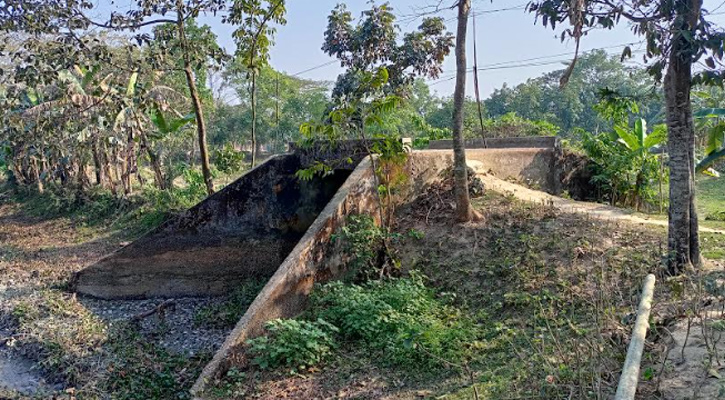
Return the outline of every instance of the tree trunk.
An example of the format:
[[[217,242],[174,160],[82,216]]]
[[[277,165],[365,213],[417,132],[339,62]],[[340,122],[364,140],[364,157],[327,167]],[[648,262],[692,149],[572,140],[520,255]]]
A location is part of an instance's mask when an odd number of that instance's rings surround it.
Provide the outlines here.
[[[37,160],[34,157],[32,160],[32,168],[34,179],[36,180],[37,188],[39,193],[44,193],[44,188],[43,184],[42,179]]]
[[[145,148],[154,173],[154,177],[155,183],[160,190],[164,190],[166,188],[165,184],[166,182],[164,177],[161,163],[160,158],[153,149],[150,145],[145,134],[141,136],[142,144]]]
[[[472,211],[469,198],[467,169],[463,133],[463,119],[467,68],[466,63],[466,39],[468,18],[471,6],[471,0],[459,0],[458,7],[458,21],[455,52],[457,69],[454,96],[453,129],[454,173],[454,191],[456,202],[456,219],[462,223],[472,219]]]
[[[100,154],[99,144],[99,140],[98,135],[101,134],[97,131],[92,140],[92,149],[93,159],[95,171],[95,175],[96,185],[101,186],[103,185],[104,177],[103,165],[102,158]]]
[[[132,193],[132,189],[131,178],[133,170],[134,162],[133,158],[135,153],[135,143],[132,129],[129,129],[127,140],[127,144],[125,153],[124,158],[124,165],[122,177],[122,180],[124,188],[124,193],[127,195]]]
[[[699,7],[692,9],[689,4],[695,5],[703,0],[679,0],[678,10],[680,25],[675,27],[671,47],[668,67],[664,82],[668,133],[668,149],[670,160],[670,198],[668,236],[668,269],[671,274],[681,273],[689,265],[700,266],[700,260],[697,213],[695,208],[694,171],[694,152],[695,136],[690,95],[692,83],[692,55],[686,38],[682,33],[686,31],[693,33],[694,25],[689,22],[696,20]]]
[[[212,179],[206,138],[207,134],[202,105],[197,88],[189,57],[187,40],[184,29],[184,4],[182,0],[177,0],[177,26],[179,38],[181,43],[184,60],[184,71],[189,89],[196,120],[202,172],[204,179],[208,195],[214,194],[214,188]]]
[[[77,178],[78,190],[79,194],[83,192],[88,182],[88,179],[86,173],[86,167],[85,162],[82,156],[79,156],[78,161],[78,174]]]
[[[252,66],[251,73],[251,115],[252,113],[251,134],[252,145],[251,154],[251,168],[254,168],[256,165],[257,147],[256,132],[256,72]]]
[[[107,179],[109,187],[115,197],[117,195],[116,180],[114,180],[109,158],[110,157],[105,146],[101,143],[99,148],[100,152],[101,160],[106,179]]]

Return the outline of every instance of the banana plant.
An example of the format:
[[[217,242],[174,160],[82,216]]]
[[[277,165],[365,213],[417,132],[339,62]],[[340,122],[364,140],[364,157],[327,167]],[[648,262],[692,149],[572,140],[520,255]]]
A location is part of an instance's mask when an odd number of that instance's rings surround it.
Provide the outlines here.
[[[642,206],[644,189],[647,184],[647,166],[652,156],[652,150],[657,147],[661,146],[667,140],[667,131],[665,125],[656,125],[650,134],[647,131],[647,124],[644,119],[640,118],[636,120],[633,128],[621,125],[615,125],[613,129],[617,137],[617,142],[623,145],[623,147],[629,150],[633,160],[636,160],[637,165],[634,189],[634,204],[637,211]],[[662,168],[659,175],[660,187],[660,197],[662,198],[662,177],[663,173]],[[662,199],[660,204],[662,208]]]
[[[641,118],[635,121],[634,129],[622,126],[614,126],[614,130],[619,138],[618,141],[632,151],[639,152],[648,152],[652,149],[664,143],[667,137],[667,132],[663,125],[657,125],[649,135],[647,132],[647,124],[645,120]]]
[[[150,138],[157,140],[164,138],[166,136],[177,132],[186,125],[195,121],[196,117],[194,113],[190,113],[186,115],[175,118],[168,119],[165,117],[163,112],[158,104],[154,104],[151,112],[149,118],[156,128],[156,132],[149,135]]]
[[[694,117],[705,124],[709,123],[710,126],[707,132],[705,148],[705,157],[697,163],[696,168],[697,172],[715,176],[720,176],[712,167],[713,164],[722,159],[725,159],[725,108],[704,108],[695,113]]]

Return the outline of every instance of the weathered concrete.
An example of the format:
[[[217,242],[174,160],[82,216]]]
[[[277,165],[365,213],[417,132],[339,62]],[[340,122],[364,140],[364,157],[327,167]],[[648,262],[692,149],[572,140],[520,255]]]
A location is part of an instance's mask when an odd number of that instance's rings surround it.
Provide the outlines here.
[[[375,196],[376,186],[369,160],[365,159],[360,163],[319,216],[263,289],[249,308],[211,361],[205,368],[192,389],[192,393],[197,397],[203,397],[206,383],[225,372],[228,368],[240,355],[245,341],[262,333],[265,322],[277,318],[288,318],[297,315],[304,309],[307,298],[315,282],[323,282],[338,276],[342,270],[344,262],[331,239],[332,234],[345,223],[346,217],[351,214],[364,213],[376,215],[377,201]]]
[[[301,166],[298,156],[292,154],[273,157],[223,189],[182,214],[166,222],[134,242],[79,272],[72,279],[72,288],[82,294],[103,298],[133,298],[203,296],[227,293],[245,279],[270,277],[274,273],[348,176],[350,171],[339,170],[329,176],[305,182],[297,179],[294,174]]]
[[[536,136],[534,137],[521,137],[480,139],[470,139],[465,141],[465,146],[467,150],[472,149],[477,149],[486,148],[490,149],[513,148],[559,148],[559,139],[555,136]],[[429,143],[429,149],[434,150],[453,149],[453,141],[450,139],[443,140],[434,140]]]
[[[550,193],[560,193],[559,169],[557,164],[558,154],[555,149],[548,148],[494,149],[466,149],[466,157],[468,165],[478,173],[489,173],[501,179],[522,182]],[[452,166],[453,154],[452,150],[423,150],[414,153],[422,167],[426,163],[436,163],[445,162],[448,166]]]
[[[563,165],[561,165],[562,155],[560,143],[557,137],[553,136],[533,137],[494,138],[486,139],[474,139],[466,141],[466,157],[469,165],[478,172],[487,172],[506,180],[514,180],[545,191],[552,194],[559,194],[563,189],[562,185]],[[431,142],[429,146],[431,150],[448,151],[452,154],[452,140],[440,140]]]

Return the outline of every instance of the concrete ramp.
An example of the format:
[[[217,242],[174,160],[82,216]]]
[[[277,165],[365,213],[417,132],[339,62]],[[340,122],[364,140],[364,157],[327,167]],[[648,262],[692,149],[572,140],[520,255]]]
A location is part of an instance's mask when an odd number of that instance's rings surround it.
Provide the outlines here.
[[[301,168],[300,157],[294,153],[274,157],[247,173],[239,179],[182,214],[166,222],[142,237],[76,274],[71,283],[73,289],[79,293],[105,299],[202,296],[224,294],[231,291],[247,278],[270,278],[352,171],[339,169],[329,176],[301,182],[294,173]]]

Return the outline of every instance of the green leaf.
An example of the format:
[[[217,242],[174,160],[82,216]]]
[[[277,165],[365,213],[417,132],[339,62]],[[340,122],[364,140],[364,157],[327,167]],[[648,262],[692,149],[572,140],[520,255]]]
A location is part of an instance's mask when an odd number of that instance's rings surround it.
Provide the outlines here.
[[[725,108],[704,108],[693,114],[694,118],[706,118],[721,117],[725,117]]]
[[[667,136],[667,130],[666,125],[662,124],[655,126],[651,134],[647,135],[644,141],[644,149],[650,149],[654,147],[662,144],[666,142]]]
[[[168,125],[164,117],[163,113],[158,106],[159,105],[154,105],[150,115],[150,118],[152,122],[160,132],[165,133],[169,133]]]
[[[129,79],[126,90],[126,96],[130,97],[134,96],[135,92],[136,84],[138,77],[138,72],[133,72],[129,78]]]
[[[196,113],[191,113],[181,118],[171,120],[168,124],[168,131],[165,133],[172,133],[177,131],[184,126],[196,120]]]
[[[707,155],[713,153],[722,148],[725,141],[725,123],[719,123],[711,128],[707,133],[705,153]]]
[[[28,88],[24,93],[26,99],[31,106],[35,106],[39,104],[39,97],[36,90],[32,88]]]
[[[641,118],[635,121],[635,134],[638,142],[639,148],[644,147],[645,140],[647,136],[647,125],[644,119]]]
[[[619,138],[619,142],[623,143],[625,146],[631,150],[636,150],[640,148],[639,142],[637,138],[634,133],[629,130],[625,127],[619,126],[614,126],[614,130],[616,134],[617,134]]]
[[[698,173],[702,173],[714,163],[720,159],[725,157],[725,148],[724,148],[710,154],[702,160],[696,165],[696,170]]]

